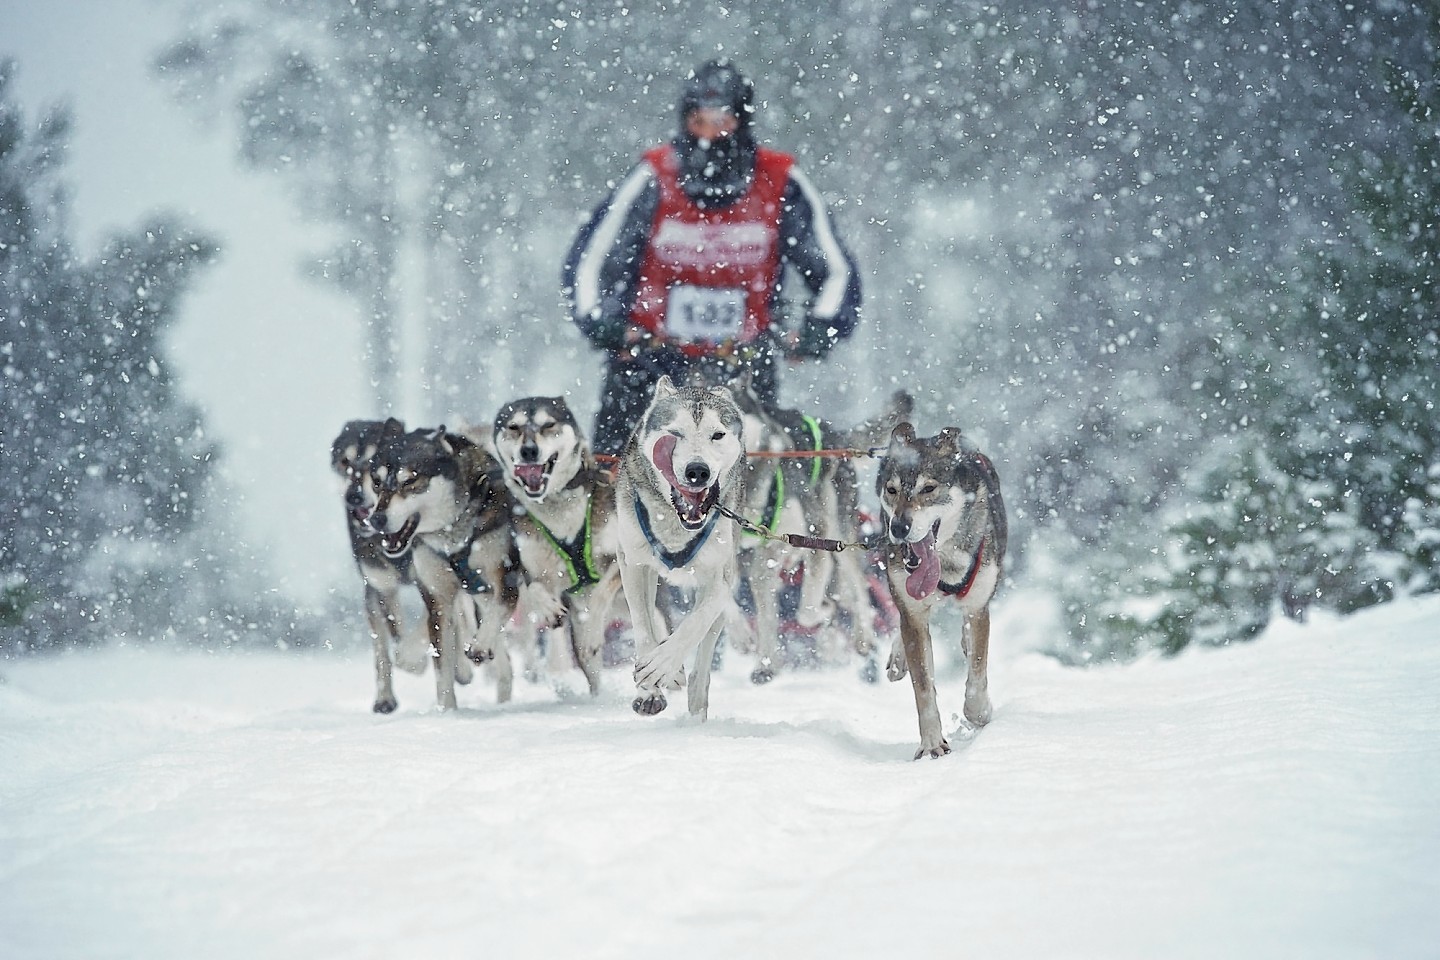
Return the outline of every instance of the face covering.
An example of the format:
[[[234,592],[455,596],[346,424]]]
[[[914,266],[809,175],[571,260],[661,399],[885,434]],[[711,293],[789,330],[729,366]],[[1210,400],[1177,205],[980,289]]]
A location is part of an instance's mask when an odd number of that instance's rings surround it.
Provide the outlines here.
[[[725,206],[740,198],[748,190],[754,169],[755,147],[748,134],[742,131],[730,136],[705,141],[683,132],[677,139],[676,146],[680,161],[680,184],[687,196],[701,208]]]

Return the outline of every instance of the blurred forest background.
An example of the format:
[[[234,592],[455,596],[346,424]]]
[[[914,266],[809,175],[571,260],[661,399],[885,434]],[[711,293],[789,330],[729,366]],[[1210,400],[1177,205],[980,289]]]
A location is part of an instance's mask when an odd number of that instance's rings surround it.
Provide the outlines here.
[[[998,463],[1012,517],[1011,577],[1054,592],[1067,629],[1054,653],[1073,663],[1250,638],[1274,616],[1320,607],[1343,611],[1440,586],[1440,344],[1436,320],[1440,7],[1387,0],[1353,5],[1011,2],[665,3],[654,5],[382,0],[238,0],[193,8],[186,33],[156,44],[154,77],[196,121],[225,128],[248,164],[273,172],[298,206],[344,241],[314,252],[310,272],[364,306],[366,355],[322,360],[365,364],[373,395],[359,417],[405,409],[412,424],[488,413],[516,394],[517,371],[554,370],[555,388],[592,410],[598,363],[562,318],[558,264],[581,219],[650,144],[673,134],[680,81],[694,63],[730,55],[757,82],[760,138],[793,154],[827,197],[865,275],[863,328],[822,366],[789,370],[782,399],[843,423],[870,415],[897,386],[916,393],[921,431],[958,424]],[[74,256],[64,216],[66,115],[26,118],[5,89],[23,57],[0,74],[0,650],[85,642],[121,633],[306,644],[335,628],[245,580],[262,575],[216,546],[224,511],[206,508],[210,466],[226,452],[205,439],[202,414],[175,392],[162,345],[194,274],[215,255],[201,224],[147,222],[92,260]]]

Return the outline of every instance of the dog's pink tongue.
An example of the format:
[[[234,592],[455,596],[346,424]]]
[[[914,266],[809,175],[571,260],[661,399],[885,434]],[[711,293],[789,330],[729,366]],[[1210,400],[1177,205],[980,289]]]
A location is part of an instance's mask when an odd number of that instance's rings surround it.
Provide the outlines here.
[[[673,461],[674,449],[678,441],[676,436],[667,434],[656,441],[652,449],[652,460],[655,464],[671,487],[678,490],[683,488],[675,476],[673,470]]]
[[[909,545],[910,553],[920,561],[907,577],[906,586],[907,593],[914,599],[921,600],[928,596],[937,588],[940,578],[940,563],[935,547],[935,541],[933,532],[922,540]]]
[[[545,477],[545,464],[515,464],[513,473],[529,491],[537,491],[543,485]]]

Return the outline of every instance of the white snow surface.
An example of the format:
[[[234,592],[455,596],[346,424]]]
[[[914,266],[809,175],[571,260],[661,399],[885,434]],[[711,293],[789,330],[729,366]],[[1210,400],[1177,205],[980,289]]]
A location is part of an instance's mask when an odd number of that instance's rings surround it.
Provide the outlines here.
[[[863,685],[852,666],[784,675],[764,689],[749,684],[747,660],[731,652],[715,680],[708,723],[680,718],[681,697],[654,719],[632,713],[626,665],[611,670],[600,698],[560,698],[550,686],[517,681],[515,702],[499,706],[484,676],[461,690],[461,710],[438,713],[430,677],[398,676],[399,712],[371,714],[371,668],[365,650],[227,653],[133,644],[0,663],[0,958],[650,957],[721,958],[975,957],[998,958],[1436,958],[1440,945],[1440,597],[1404,600],[1347,618],[1276,624],[1255,642],[1081,671],[1035,653],[1050,625],[1031,599],[1013,592],[997,603],[991,674],[994,722],[974,736],[960,730],[963,678],[949,669],[939,689],[956,752],[942,760],[910,760],[919,741],[909,682]]]

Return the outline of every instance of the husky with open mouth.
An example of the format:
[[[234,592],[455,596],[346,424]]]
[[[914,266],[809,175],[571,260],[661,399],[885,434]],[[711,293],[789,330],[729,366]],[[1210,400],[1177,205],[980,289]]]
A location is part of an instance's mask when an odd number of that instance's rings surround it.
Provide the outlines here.
[[[688,685],[689,714],[704,719],[707,713],[711,662],[716,642],[725,623],[739,618],[734,596],[737,573],[737,523],[744,498],[745,445],[743,415],[726,387],[677,386],[666,376],[658,381],[651,402],[622,453],[616,487],[621,577],[637,635],[634,674],[638,695],[632,704],[637,713],[652,715],[666,708],[665,690],[686,686],[686,667],[694,658]],[[672,631],[656,604],[661,581],[695,592],[687,612],[678,613]]]
[[[386,421],[364,478],[363,491],[368,503],[366,521],[386,556],[411,556],[411,566],[426,609],[431,652],[436,671],[437,701],[442,710],[456,707],[454,683],[468,678],[469,667],[460,654],[479,663],[494,660],[498,701],[505,702],[511,695],[513,672],[501,631],[515,610],[518,561],[508,529],[513,503],[494,459],[474,436],[441,428],[406,431],[398,420]]]
[[[409,552],[391,558],[382,548],[378,536],[366,521],[373,505],[367,502],[363,482],[386,423],[378,420],[350,420],[343,427],[331,444],[331,467],[342,483],[347,528],[353,557],[364,586],[364,609],[372,642],[376,687],[373,709],[378,713],[391,713],[397,705],[393,689],[393,672],[395,665],[413,673],[423,672],[428,659],[423,638],[417,642],[405,621],[401,594],[404,588],[415,584]],[[468,665],[461,664],[462,683],[468,676]]]
[[[574,660],[585,675],[591,695],[599,693],[605,629],[613,613],[624,619],[624,610],[613,611],[621,586],[616,560],[614,488],[607,473],[597,466],[581,429],[563,397],[526,397],[504,405],[493,422],[492,442],[504,480],[518,506],[511,523],[525,579],[522,609],[537,627],[565,628]]]
[[[1000,580],[1008,533],[1007,518],[996,470],[985,455],[967,443],[958,429],[948,427],[932,438],[917,438],[909,421],[896,425],[876,478],[888,543],[885,565],[890,591],[900,615],[900,634],[887,663],[887,676],[894,682],[910,673],[922,742],[916,756],[940,757],[951,752],[942,727],[934,686],[934,662],[930,631],[931,613],[940,603],[954,600],[964,614],[962,645],[968,667],[963,716],[974,728],[987,724],[991,716],[987,669],[990,623],[989,605]]]

